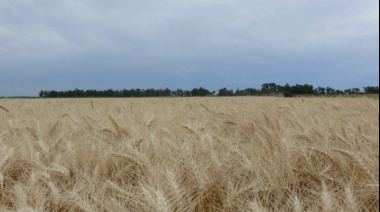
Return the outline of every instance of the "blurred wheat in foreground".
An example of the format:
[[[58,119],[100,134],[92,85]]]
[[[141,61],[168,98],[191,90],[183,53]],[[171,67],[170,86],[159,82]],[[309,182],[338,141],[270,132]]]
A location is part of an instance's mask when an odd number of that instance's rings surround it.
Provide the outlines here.
[[[367,98],[301,98],[288,99],[272,97],[244,97],[237,98],[93,99],[64,99],[0,100],[0,211],[227,211],[379,211],[379,101]]]

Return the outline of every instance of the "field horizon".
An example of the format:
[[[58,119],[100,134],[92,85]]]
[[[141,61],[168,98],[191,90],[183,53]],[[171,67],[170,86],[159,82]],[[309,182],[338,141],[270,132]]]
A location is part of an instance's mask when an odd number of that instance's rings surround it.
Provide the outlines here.
[[[226,211],[379,211],[379,107],[378,98],[335,98],[223,97],[148,98],[23,99],[0,99],[0,211]]]

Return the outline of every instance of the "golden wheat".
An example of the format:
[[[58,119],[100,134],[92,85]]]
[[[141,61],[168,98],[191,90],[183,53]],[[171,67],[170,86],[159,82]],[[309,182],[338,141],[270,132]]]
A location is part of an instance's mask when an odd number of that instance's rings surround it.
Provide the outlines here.
[[[0,211],[232,211],[379,211],[379,106],[377,100],[366,98],[304,98],[250,97],[218,98],[207,98],[86,99],[9,99],[0,105]]]

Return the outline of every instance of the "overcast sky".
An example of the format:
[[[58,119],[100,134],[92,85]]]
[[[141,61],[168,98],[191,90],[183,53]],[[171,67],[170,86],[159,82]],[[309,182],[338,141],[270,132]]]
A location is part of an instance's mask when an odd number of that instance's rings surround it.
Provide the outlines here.
[[[231,89],[260,88],[263,83],[273,82],[279,84],[305,84],[342,89],[372,85],[379,86],[379,0],[373,0],[210,0],[110,0],[106,1],[94,0],[0,0],[0,96],[30,95],[35,97],[40,90],[97,89],[151,88],[190,89],[201,86],[212,91],[225,87]]]

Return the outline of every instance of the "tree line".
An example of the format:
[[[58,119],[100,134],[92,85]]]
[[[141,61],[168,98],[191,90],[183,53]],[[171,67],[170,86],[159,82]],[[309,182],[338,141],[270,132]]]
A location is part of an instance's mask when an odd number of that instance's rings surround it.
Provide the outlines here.
[[[288,96],[297,95],[332,95],[367,94],[379,94],[379,86],[367,86],[362,89],[357,88],[353,88],[342,90],[336,89],[329,87],[318,87],[314,88],[313,85],[305,84],[302,85],[298,84],[292,86],[288,84],[282,85],[278,85],[275,83],[263,83],[260,89],[253,88],[239,89],[233,90],[225,88],[222,88],[217,91],[209,91],[208,89],[201,87],[190,90],[186,90],[180,89],[172,90],[168,88],[162,89],[131,89],[115,90],[111,89],[105,90],[83,90],[79,89],[62,91],[50,90],[52,91],[44,90],[39,91],[39,97],[48,98],[66,98],[81,97],[79,98],[88,97],[180,97],[203,96],[257,96],[280,95]]]

